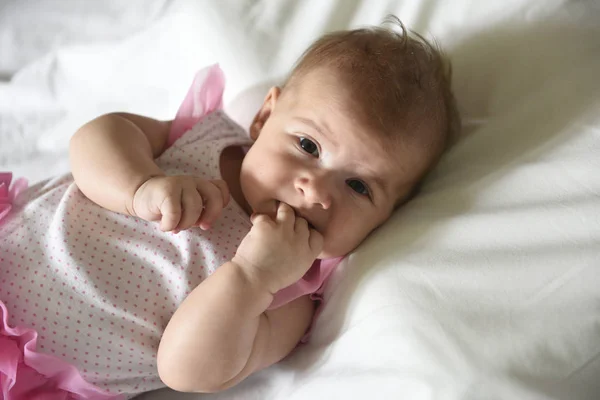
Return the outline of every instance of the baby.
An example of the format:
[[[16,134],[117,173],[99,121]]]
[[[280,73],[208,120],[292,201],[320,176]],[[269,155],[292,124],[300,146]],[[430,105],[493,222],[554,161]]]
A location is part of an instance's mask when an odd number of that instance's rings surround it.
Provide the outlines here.
[[[396,18],[392,28],[378,27],[331,33],[316,41],[303,55],[283,86],[270,88],[249,129],[249,135],[219,109],[224,81],[218,66],[201,71],[173,122],[122,113],[105,114],[77,130],[70,143],[72,174],[40,183],[17,195],[0,228],[0,374],[4,398],[31,398],[32,393],[63,391],[76,398],[103,399],[118,396],[128,397],[166,385],[178,391],[211,392],[231,387],[253,373],[283,359],[307,336],[325,280],[338,262],[412,196],[459,131],[459,119],[450,87],[450,66],[439,50],[417,35],[410,35]]]

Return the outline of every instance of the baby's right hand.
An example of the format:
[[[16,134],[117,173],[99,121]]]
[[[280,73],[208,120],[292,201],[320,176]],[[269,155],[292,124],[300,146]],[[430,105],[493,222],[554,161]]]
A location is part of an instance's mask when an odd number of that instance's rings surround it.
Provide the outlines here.
[[[275,220],[264,214],[253,215],[252,219],[253,227],[240,244],[232,261],[246,271],[254,281],[258,282],[272,294],[296,282],[308,271],[323,247],[323,237],[319,232],[309,227],[308,223],[304,218],[296,217],[293,209],[285,203],[279,203]]]
[[[197,226],[204,230],[209,229],[212,224],[219,216],[223,208],[229,203],[230,195],[226,182],[222,180],[208,180],[193,176],[179,175],[181,176],[158,176],[150,178],[138,188],[134,195],[133,202],[133,211],[134,215],[148,221],[160,221],[160,230],[165,231],[175,230],[176,232]]]

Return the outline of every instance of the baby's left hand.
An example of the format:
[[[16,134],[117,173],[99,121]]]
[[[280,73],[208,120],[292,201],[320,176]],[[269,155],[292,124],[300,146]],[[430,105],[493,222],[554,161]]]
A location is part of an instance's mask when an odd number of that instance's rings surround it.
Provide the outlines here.
[[[253,280],[266,288],[272,294],[296,282],[305,274],[323,248],[323,236],[315,230],[309,228],[306,220],[300,217],[296,217],[292,208],[284,203],[280,203],[275,220],[265,215],[260,214],[252,217],[253,227],[241,243],[232,262],[240,266]]]
[[[178,232],[196,226],[206,229],[217,219],[228,202],[230,197],[227,185],[224,180],[207,180],[200,177],[188,175],[178,175],[176,176],[156,176],[149,179],[136,190],[132,200],[132,207],[133,215],[148,221],[160,221],[160,230]]]

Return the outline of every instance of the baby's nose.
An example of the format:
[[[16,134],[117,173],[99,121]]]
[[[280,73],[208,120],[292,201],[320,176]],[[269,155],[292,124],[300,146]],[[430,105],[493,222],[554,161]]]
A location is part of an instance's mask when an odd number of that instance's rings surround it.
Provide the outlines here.
[[[303,177],[296,180],[295,187],[298,192],[303,196],[304,200],[311,205],[319,205],[324,209],[329,209],[332,203],[331,184],[328,183],[326,177],[322,176],[314,176],[310,177]]]

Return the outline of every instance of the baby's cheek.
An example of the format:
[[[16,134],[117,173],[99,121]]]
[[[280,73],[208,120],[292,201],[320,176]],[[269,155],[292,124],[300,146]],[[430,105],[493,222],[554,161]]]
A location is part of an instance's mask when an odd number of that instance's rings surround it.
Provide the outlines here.
[[[345,255],[351,251],[354,246],[352,244],[354,241],[346,236],[342,231],[338,234],[328,235],[324,235],[323,248],[319,257],[320,258],[331,258]]]

